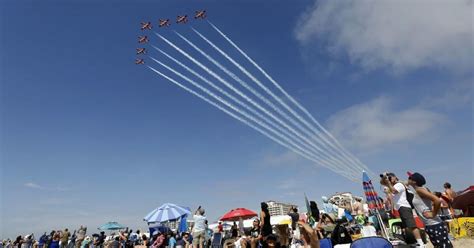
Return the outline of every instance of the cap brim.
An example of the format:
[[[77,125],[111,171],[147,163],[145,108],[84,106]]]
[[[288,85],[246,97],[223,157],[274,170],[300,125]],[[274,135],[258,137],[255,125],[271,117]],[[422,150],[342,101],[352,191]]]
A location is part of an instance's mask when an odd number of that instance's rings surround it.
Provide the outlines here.
[[[412,172],[408,171],[407,172],[408,177],[410,177],[414,174]]]

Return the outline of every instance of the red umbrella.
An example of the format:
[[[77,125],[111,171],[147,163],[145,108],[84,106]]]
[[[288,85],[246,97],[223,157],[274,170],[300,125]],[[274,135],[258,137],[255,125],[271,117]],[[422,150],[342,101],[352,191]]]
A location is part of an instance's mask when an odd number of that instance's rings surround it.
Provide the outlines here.
[[[245,208],[236,208],[223,215],[220,220],[223,221],[237,221],[240,219],[248,219],[257,216],[257,213],[254,212]]]
[[[466,213],[463,213],[467,216],[468,215],[474,215],[474,213],[470,213],[469,208],[474,206],[474,186],[470,186],[465,190],[458,194],[458,196],[454,198],[453,202],[452,203],[453,208],[457,209],[461,209]]]

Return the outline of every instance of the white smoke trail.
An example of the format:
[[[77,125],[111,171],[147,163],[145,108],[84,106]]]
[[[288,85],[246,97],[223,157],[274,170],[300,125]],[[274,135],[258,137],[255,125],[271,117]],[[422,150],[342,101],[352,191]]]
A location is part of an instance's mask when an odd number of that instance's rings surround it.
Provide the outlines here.
[[[293,133],[295,133],[297,136],[311,144],[306,137],[302,136],[292,128],[271,113],[267,110],[255,102],[250,98],[239,90],[234,87],[211,70],[198,61],[178,47],[173,43],[164,37],[157,33],[155,33],[157,36],[193,62],[218,80],[239,95],[245,99],[253,105],[279,123],[279,124],[284,126]],[[356,173],[354,168],[346,166],[338,161],[333,161],[335,159],[329,158],[339,169],[344,168],[355,173]],[[203,55],[207,55],[202,50]]]
[[[266,98],[263,96],[233,73],[231,72],[197,46],[182,35],[175,31],[176,34],[192,47],[220,69],[257,97],[264,102],[283,117],[301,130],[307,135],[311,137],[312,135],[298,123],[291,118],[285,113],[278,108]],[[320,148],[298,132],[297,132],[286,123],[282,124],[284,122],[278,121],[283,125],[289,130],[302,139],[309,143],[313,147],[328,157],[328,159],[341,166],[346,167],[350,170],[355,170],[355,168],[348,166],[341,161],[337,159],[332,156],[327,156],[327,154]]]
[[[267,118],[261,114],[251,107],[236,98],[216,85],[206,78],[185,65],[170,55],[158,48],[152,45],[153,49],[154,48],[171,60],[179,65],[189,72],[203,81],[222,94],[229,98],[255,115],[268,124],[282,132],[288,137],[291,137],[295,141],[306,147],[309,146],[308,145],[289,133],[278,125]],[[167,66],[163,65],[166,69],[173,71],[176,75],[176,72],[172,69]],[[151,57],[149,58],[162,65],[162,63]],[[314,154],[312,154],[320,159],[324,159]]]
[[[314,132],[318,131],[304,119],[277,96],[250,73],[243,67],[223,51],[216,45],[208,39],[198,31],[193,28],[191,29],[212,47],[216,50],[234,65],[262,89],[274,99],[301,122],[305,124],[310,129]],[[358,166],[358,164],[354,163],[343,156],[342,157],[340,153],[336,152],[326,144],[319,139],[313,139],[320,145],[325,148],[328,153],[332,153],[333,154],[328,156],[333,156],[337,157],[343,161],[347,162],[360,168],[357,168],[361,170],[365,169]],[[304,130],[307,135],[312,136],[306,129],[298,125],[297,127]],[[324,140],[324,137],[318,137]]]
[[[342,151],[349,159],[363,167],[368,173],[373,174],[370,169],[351,153],[344,148],[339,142],[339,141],[332,136],[332,134],[327,131],[309,112],[309,111],[300,104],[289,94],[264,70],[251,58],[241,49],[229,38],[219,29],[213,24],[209,21],[207,22],[226,40],[236,49],[251,63],[281,92],[295,105],[309,118],[322,130],[324,134],[328,136],[336,145],[335,147],[332,142],[328,142],[331,146]]]
[[[325,163],[309,156],[303,152],[301,152],[297,145],[291,146],[256,126],[221,106],[217,103],[213,101],[191,89],[181,84],[175,80],[161,72],[157,70],[152,67],[148,66],[148,68],[164,78],[185,90],[217,108],[225,113],[249,126],[255,130],[266,136],[281,145],[306,158],[312,161],[320,164],[325,165]],[[224,100],[185,76],[181,74],[176,71],[171,70],[176,74],[206,93],[240,114],[245,116],[245,113],[238,110],[239,109],[234,108]],[[344,171],[335,171],[332,167],[324,166],[340,174],[341,174],[347,178],[356,182],[358,182],[357,178],[350,174],[345,174]],[[272,129],[262,123],[255,120],[251,120],[262,126],[268,130]],[[158,63],[168,69],[172,69],[164,64],[155,59],[154,60]],[[274,133],[278,135],[278,133],[273,130]],[[295,149],[296,146],[299,149]],[[250,116],[246,116],[247,118]]]

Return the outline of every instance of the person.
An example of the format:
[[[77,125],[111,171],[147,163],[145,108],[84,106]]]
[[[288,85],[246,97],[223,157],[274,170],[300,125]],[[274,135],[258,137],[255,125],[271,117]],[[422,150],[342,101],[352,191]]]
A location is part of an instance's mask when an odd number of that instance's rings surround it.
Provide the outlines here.
[[[361,230],[362,236],[363,237],[372,237],[377,236],[377,233],[375,227],[374,227],[372,222],[370,221],[368,217],[366,217],[364,221],[364,224]]]
[[[435,248],[453,248],[448,236],[448,231],[443,221],[437,215],[440,209],[441,203],[440,199],[423,186],[426,184],[426,179],[419,173],[414,173],[409,176],[408,184],[415,189],[414,197],[412,202],[416,212],[423,222],[425,226],[425,231],[428,235],[431,242]]]
[[[184,233],[183,236],[183,240],[185,244],[184,246],[185,248],[189,248],[192,244],[191,243],[191,239],[189,234],[188,233]]]
[[[205,221],[206,223],[206,217],[204,216],[205,212],[205,211],[200,205],[196,211],[195,210],[194,217],[194,224],[192,232],[193,240],[193,247],[196,248],[199,246],[199,248],[203,248],[206,233],[206,226]]]
[[[315,230],[310,226],[302,221],[299,221],[298,224],[304,243],[304,247],[316,248],[320,248],[320,244],[318,236]]]
[[[296,230],[296,226],[299,219],[298,209],[295,207],[293,205],[290,209],[289,213],[287,214],[290,216],[291,220],[291,226],[292,230]]]
[[[107,248],[120,248],[120,238],[121,237],[117,236],[112,240],[113,241],[109,243],[109,247]]]
[[[61,243],[60,247],[62,248],[66,248],[68,244],[68,239],[69,241],[70,234],[67,228],[60,234],[60,239]]]
[[[447,201],[441,192],[434,192],[434,196],[435,194],[439,199],[441,203],[440,210],[440,211],[438,214],[440,218],[444,221],[451,219],[451,215],[449,209],[449,205]]]
[[[260,232],[262,237],[263,248],[265,248],[268,246],[267,241],[267,237],[272,234],[272,227],[270,221],[270,215],[268,207],[268,204],[264,202],[261,202],[261,209],[260,218],[261,228]]]
[[[141,238],[142,238],[143,246],[148,247],[150,246],[150,243],[148,238],[144,233]]]
[[[42,236],[41,235],[39,239],[38,246],[40,248],[44,248],[45,245],[47,240],[47,234],[45,231],[44,234]]]
[[[450,187],[452,187],[450,183],[448,182],[446,182],[443,186],[445,190],[444,192],[445,194],[448,198],[450,202],[448,203],[451,203],[457,195],[455,191]]]
[[[153,236],[154,240],[153,244],[150,246],[153,248],[164,248],[165,246],[165,235],[157,230],[153,232]]]
[[[386,186],[384,186],[383,189],[383,191],[385,194],[384,204],[385,210],[391,213],[393,209],[393,198],[391,193],[390,192],[388,187]]]
[[[316,229],[321,235],[321,237],[325,238],[330,237],[331,234],[336,226],[335,221],[336,218],[334,213],[330,213],[330,214],[325,213],[321,215],[321,220],[322,221],[318,222]]]
[[[176,235],[176,248],[183,248],[185,247],[185,243],[182,236],[178,235]]]
[[[80,248],[82,244],[82,242],[85,238],[87,230],[87,227],[81,225],[77,233],[77,236],[75,242],[75,246],[76,248]]]
[[[250,237],[249,239],[251,248],[257,248],[260,240],[261,240],[260,229],[260,222],[258,219],[254,219],[252,228],[250,230]]]
[[[168,243],[168,247],[171,248],[175,248],[176,246],[176,241],[175,234],[172,232],[171,232],[167,235],[169,236],[168,239],[169,240]]]
[[[415,220],[413,216],[413,211],[410,203],[407,198],[407,189],[405,185],[401,183],[394,173],[388,173],[381,174],[381,184],[388,187],[389,191],[393,194],[393,199],[394,209],[398,211],[402,222],[402,227],[407,231],[412,233],[416,240],[418,247],[424,247],[424,245],[419,229],[417,228]]]
[[[235,221],[234,221],[232,226],[231,229],[231,238],[236,239],[237,239],[238,235],[238,227]]]
[[[59,231],[53,231],[52,238],[50,245],[47,247],[52,248],[59,248],[60,235]]]
[[[219,233],[223,233],[224,229],[223,231],[223,227],[222,222],[218,222],[218,231]]]

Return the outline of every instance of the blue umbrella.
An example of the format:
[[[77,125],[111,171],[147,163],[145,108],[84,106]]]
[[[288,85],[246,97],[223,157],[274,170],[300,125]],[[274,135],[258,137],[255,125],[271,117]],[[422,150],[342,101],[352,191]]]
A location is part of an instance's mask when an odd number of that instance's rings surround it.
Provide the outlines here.
[[[125,229],[126,227],[116,222],[108,222],[106,223],[97,229],[102,230],[116,230]]]
[[[181,233],[186,232],[188,228],[187,223],[187,215],[185,215],[181,217],[180,223],[178,228],[178,232]]]
[[[184,207],[169,203],[167,203],[154,210],[144,217],[144,220],[148,222],[148,223],[153,222],[164,222],[172,220],[176,220],[184,215],[191,214],[190,210]]]

